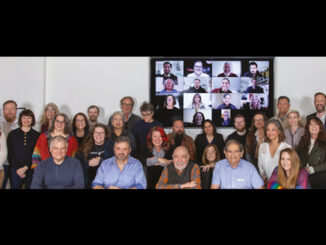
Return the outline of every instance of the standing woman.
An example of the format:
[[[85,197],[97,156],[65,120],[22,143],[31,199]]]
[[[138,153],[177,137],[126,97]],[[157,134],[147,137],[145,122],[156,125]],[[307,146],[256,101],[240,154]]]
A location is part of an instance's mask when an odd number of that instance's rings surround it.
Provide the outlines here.
[[[40,161],[44,160],[50,157],[49,147],[49,143],[52,138],[56,136],[62,136],[66,138],[68,143],[67,156],[70,157],[74,157],[78,149],[78,143],[76,139],[72,134],[71,129],[71,124],[69,119],[67,115],[63,113],[57,113],[54,117],[50,128],[39,136],[33,154],[33,160],[32,169],[34,169]]]
[[[4,179],[4,170],[3,165],[7,158],[7,144],[5,134],[1,132],[1,126],[0,129],[0,186],[2,186]]]
[[[196,136],[195,143],[197,151],[197,162],[196,162],[199,166],[203,166],[202,160],[204,151],[206,146],[212,144],[216,145],[221,159],[225,158],[224,149],[225,143],[222,135],[218,133],[217,134],[216,128],[212,121],[208,119],[206,120],[205,120],[202,127],[203,131],[202,133]]]
[[[7,142],[8,146],[8,159],[10,166],[10,181],[11,189],[21,189],[24,183],[26,189],[30,189],[31,184],[33,175],[33,171],[31,168],[33,151],[37,141],[40,133],[36,131],[32,128],[35,124],[35,117],[32,111],[27,109],[21,112],[18,121],[20,127],[14,130],[9,133]]]
[[[72,124],[72,130],[73,134],[77,140],[78,141],[78,145],[81,146],[82,143],[84,139],[85,139],[89,132],[89,123],[87,117],[84,113],[80,112],[81,113],[78,113],[74,116]]]
[[[41,133],[48,131],[49,127],[53,126],[52,125],[52,121],[54,117],[58,112],[59,114],[59,110],[56,104],[52,103],[48,103],[45,107],[44,111],[41,117]]]
[[[105,124],[96,124],[90,131],[90,132],[80,147],[76,156],[77,159],[79,159],[82,165],[84,172],[85,181],[85,185],[87,189],[91,189],[92,185],[92,181],[95,179],[98,167],[99,167],[103,160],[113,157],[113,151],[110,151],[111,147],[110,146],[114,144],[109,138],[109,131]]]
[[[326,188],[326,135],[322,121],[316,116],[313,116],[308,118],[305,128],[305,133],[299,142],[298,151],[301,161],[301,166],[307,170],[309,174],[309,181],[311,185],[311,188]]]
[[[301,139],[305,132],[305,130],[302,126],[302,122],[300,120],[300,116],[299,111],[295,110],[291,110],[287,115],[288,124],[290,125],[290,128],[285,129],[284,134],[285,132],[286,142],[294,149],[296,149]]]
[[[162,173],[164,167],[171,163],[172,163],[172,153],[170,150],[170,145],[167,137],[165,133],[163,127],[156,126],[152,128],[148,134],[147,139],[147,146],[146,151],[141,154],[141,160],[143,164],[147,169],[147,177],[146,175],[147,181],[147,189],[154,189]]]
[[[305,169],[301,169],[301,162],[299,157],[295,150],[290,148],[286,148],[281,151],[278,166],[274,170],[268,184],[267,188],[270,189],[309,189],[310,185],[308,179],[309,174]]]
[[[114,143],[118,137],[123,136],[125,136],[129,138],[130,140],[130,145],[132,150],[131,153],[132,156],[135,156],[136,145],[134,136],[132,132],[128,130],[126,130],[125,125],[124,116],[122,112],[118,111],[117,111],[112,114],[110,124],[111,122],[111,128],[112,128],[109,133],[110,137],[109,135],[110,138],[113,142]],[[113,148],[114,144],[111,144],[111,149],[110,149],[113,153]]]
[[[281,151],[286,148],[291,148],[291,146],[285,142],[284,131],[280,122],[276,119],[269,119],[266,123],[264,128],[265,136],[265,142],[260,145],[258,155],[258,164],[259,172],[266,185],[267,185],[270,178],[275,168],[278,164],[280,156]]]
[[[250,129],[247,135],[246,142],[246,159],[256,167],[256,168],[258,172],[258,159],[257,161],[258,155],[258,151],[260,144],[264,142],[265,136],[264,129],[265,123],[268,119],[266,115],[262,112],[259,112],[254,115],[252,120]]]

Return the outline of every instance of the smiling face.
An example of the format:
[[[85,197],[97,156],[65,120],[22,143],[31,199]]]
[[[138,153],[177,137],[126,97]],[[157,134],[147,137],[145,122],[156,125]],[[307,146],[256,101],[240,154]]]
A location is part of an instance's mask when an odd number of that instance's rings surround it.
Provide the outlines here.
[[[10,123],[14,122],[16,119],[17,108],[15,104],[13,103],[7,103],[3,108],[3,113],[6,121]]]
[[[206,152],[206,157],[209,163],[211,163],[215,162],[217,153],[216,152],[214,148],[214,146],[213,148],[212,146],[208,148]]]
[[[288,152],[283,152],[280,157],[280,161],[282,168],[286,171],[290,171],[292,167],[292,161],[291,157]]]
[[[222,83],[221,87],[223,92],[227,92],[229,90],[230,84],[228,80],[227,79],[223,79],[222,82]]]
[[[266,130],[266,134],[270,141],[277,140],[279,139],[280,131],[275,123],[269,123],[267,126]]]
[[[21,121],[23,127],[31,127],[33,119],[31,116],[22,116]]]
[[[239,164],[240,160],[243,155],[244,152],[242,151],[241,153],[239,145],[234,143],[230,143],[227,148],[226,151],[224,151],[226,158],[230,164],[230,165],[235,166],[237,166]]]
[[[317,138],[320,131],[320,127],[319,124],[318,124],[313,120],[311,120],[309,126],[309,131],[311,138]]]
[[[298,126],[299,118],[298,114],[295,112],[291,112],[293,113],[289,113],[288,116],[288,122],[291,127],[296,127]]]
[[[121,129],[123,126],[124,125],[123,116],[119,114],[115,114],[112,120],[112,125],[114,129]]]
[[[84,117],[85,116],[79,115],[76,117],[75,124],[76,128],[80,130],[84,129],[86,126],[86,121]]]
[[[214,129],[211,123],[209,122],[205,122],[204,127],[204,131],[206,135],[213,135],[214,133]]]
[[[265,120],[263,116],[264,115],[258,114],[254,116],[254,126],[258,129],[259,129],[263,128],[265,124]]]
[[[131,151],[130,145],[126,142],[119,142],[121,143],[116,143],[114,146],[114,152],[117,160],[121,162],[124,162],[128,160],[128,157]]]
[[[58,115],[55,120],[54,123],[54,127],[55,131],[60,132],[64,132],[65,127],[65,123],[64,116],[60,115]]]
[[[50,149],[51,155],[53,158],[54,162],[58,164],[62,162],[65,158],[67,150],[67,146],[65,142],[64,141],[60,141],[54,140],[54,142],[52,144]]]
[[[200,76],[202,72],[203,66],[202,62],[199,61],[195,63],[194,66],[194,73],[198,76]]]
[[[163,139],[160,132],[158,131],[154,131],[152,134],[152,143],[154,147],[158,147],[158,148],[162,146],[163,140]]]
[[[324,111],[325,110],[326,100],[325,96],[323,95],[317,95],[314,100],[315,107],[317,112],[319,112],[319,113]]]
[[[186,148],[181,146],[182,147],[177,147],[173,153],[173,161],[175,168],[181,171],[185,169],[189,161],[190,157],[190,156]]]
[[[46,110],[46,115],[49,121],[51,121],[54,117],[57,112],[56,109],[52,106],[48,106],[48,108]]]
[[[96,145],[102,145],[104,143],[105,139],[105,130],[101,127],[97,127],[94,129],[93,138]]]

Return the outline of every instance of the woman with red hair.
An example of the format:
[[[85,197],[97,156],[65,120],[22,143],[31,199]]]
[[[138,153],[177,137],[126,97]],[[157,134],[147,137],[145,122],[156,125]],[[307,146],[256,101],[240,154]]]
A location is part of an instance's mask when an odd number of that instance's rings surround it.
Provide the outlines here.
[[[149,132],[147,136],[147,144],[146,151],[141,154],[141,161],[145,167],[145,171],[147,180],[147,189],[155,189],[155,186],[159,179],[161,175],[162,171],[164,167],[172,162],[172,153],[170,150],[170,145],[167,137],[165,132],[163,128],[158,126],[154,126]]]

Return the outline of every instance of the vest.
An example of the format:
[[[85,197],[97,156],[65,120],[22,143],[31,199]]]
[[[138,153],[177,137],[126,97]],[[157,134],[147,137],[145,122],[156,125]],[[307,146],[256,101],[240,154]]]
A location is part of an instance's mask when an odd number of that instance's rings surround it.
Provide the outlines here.
[[[168,183],[166,184],[184,184],[191,181],[191,173],[194,166],[194,163],[190,161],[189,162],[187,166],[181,174],[182,175],[178,175],[173,163],[172,163],[167,166],[168,172]]]

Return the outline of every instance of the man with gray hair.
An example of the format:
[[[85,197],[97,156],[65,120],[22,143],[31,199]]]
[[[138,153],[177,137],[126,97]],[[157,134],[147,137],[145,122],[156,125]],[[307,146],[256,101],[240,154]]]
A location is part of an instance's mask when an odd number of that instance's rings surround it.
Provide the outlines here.
[[[51,139],[50,145],[50,149],[51,157],[45,160],[40,162],[35,169],[31,186],[31,189],[84,189],[85,185],[84,180],[84,176],[81,164],[77,159],[68,157],[66,156],[68,144],[65,137],[61,136],[56,136]]]
[[[213,173],[212,184],[211,188],[214,189],[254,189],[264,189],[264,183],[256,169],[253,164],[245,160],[241,159],[243,157],[244,151],[243,145],[239,142],[235,140],[229,140],[226,144],[224,151],[226,158],[216,163],[216,165]]]

